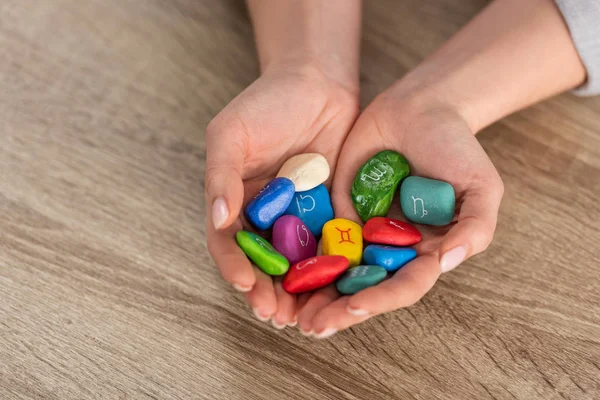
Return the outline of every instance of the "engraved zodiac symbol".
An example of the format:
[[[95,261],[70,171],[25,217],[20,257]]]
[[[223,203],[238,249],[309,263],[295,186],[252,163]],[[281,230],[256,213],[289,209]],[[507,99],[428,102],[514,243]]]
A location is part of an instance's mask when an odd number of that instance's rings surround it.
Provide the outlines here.
[[[270,184],[268,184],[262,188],[257,194],[255,197],[255,198],[262,194],[265,191],[270,188]]]
[[[361,181],[365,181],[365,178],[369,178],[373,181],[379,181],[386,173],[386,171],[382,171],[378,168],[376,167],[368,174],[363,174],[361,177]]]
[[[424,202],[422,198],[416,198],[413,196],[410,197],[413,199],[413,211],[416,216],[417,212],[417,202],[420,201],[422,209],[422,213],[421,218],[422,218],[427,215],[428,215],[428,211],[426,210],[424,206]]]
[[[367,272],[368,269],[363,267],[358,267],[356,268],[352,268],[350,273],[351,277],[361,276],[365,276]]]
[[[302,247],[306,247],[308,245],[310,238],[310,236],[306,226],[302,225],[303,226],[297,225],[296,229],[297,231],[297,236]],[[305,232],[306,236],[306,241],[302,240],[300,233],[300,229],[301,229]]]
[[[272,251],[272,246],[262,238],[260,237],[256,237],[255,240],[261,247],[267,250]]]
[[[317,258],[315,257],[303,262],[298,264],[296,268],[298,270],[304,269],[306,266],[316,264],[317,262]]]
[[[316,203],[313,197],[309,195],[299,195],[299,199],[297,196],[296,198],[296,202],[298,207],[298,211],[301,213],[309,212],[313,210],[315,208],[316,204]],[[306,208],[302,207],[299,200],[303,200],[307,198],[312,201],[312,205],[310,208]]]
[[[337,227],[336,226],[336,230],[337,230],[340,232],[341,240],[339,243],[350,242],[348,243],[356,244],[351,240],[350,235],[351,228],[346,229],[348,230],[343,231]]]
[[[393,221],[389,221],[389,224],[398,228],[402,230],[406,230],[400,225],[399,225]]]

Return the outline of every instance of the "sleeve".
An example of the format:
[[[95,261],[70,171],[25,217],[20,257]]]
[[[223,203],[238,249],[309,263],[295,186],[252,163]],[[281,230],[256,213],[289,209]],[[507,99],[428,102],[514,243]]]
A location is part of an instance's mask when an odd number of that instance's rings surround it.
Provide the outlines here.
[[[600,94],[600,0],[554,0],[562,13],[572,36],[575,46],[587,71],[587,79],[585,83],[573,91],[574,94],[582,96],[588,96]]]

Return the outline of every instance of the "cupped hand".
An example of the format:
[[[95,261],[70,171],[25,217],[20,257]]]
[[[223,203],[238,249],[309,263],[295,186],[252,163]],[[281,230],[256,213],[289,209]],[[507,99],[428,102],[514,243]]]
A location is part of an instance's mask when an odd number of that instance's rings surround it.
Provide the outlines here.
[[[354,209],[350,195],[351,184],[358,169],[372,156],[384,149],[396,150],[408,159],[411,169],[411,174],[446,181],[453,185],[456,195],[457,210],[455,220],[448,227],[431,227],[416,225],[423,234],[423,240],[416,246],[418,257],[395,273],[391,278],[351,296],[340,296],[333,286],[323,289],[304,300],[298,315],[299,328],[305,332],[311,332],[317,337],[326,337],[378,314],[413,305],[430,290],[442,272],[451,270],[467,258],[485,250],[492,240],[496,225],[498,211],[503,193],[503,184],[494,166],[475,137],[470,127],[461,114],[446,104],[427,100],[426,96],[405,97],[395,93],[393,88],[380,96],[362,113],[347,138],[342,149],[333,183],[332,198],[336,216],[361,222]]]
[[[343,142],[358,114],[358,91],[351,85],[345,85],[309,65],[266,72],[222,110],[208,125],[206,133],[207,156],[205,180],[205,192],[207,208],[207,242],[209,251],[225,280],[238,290],[245,293],[246,299],[260,320],[272,319],[272,323],[277,327],[294,324],[296,316],[296,297],[285,292],[278,277],[273,279],[251,264],[235,241],[235,233],[241,229],[251,229],[245,220],[242,211],[245,204],[256,195],[263,186],[275,177],[282,164],[290,157],[296,154],[314,152],[324,155],[328,161],[333,175],[337,158]]]

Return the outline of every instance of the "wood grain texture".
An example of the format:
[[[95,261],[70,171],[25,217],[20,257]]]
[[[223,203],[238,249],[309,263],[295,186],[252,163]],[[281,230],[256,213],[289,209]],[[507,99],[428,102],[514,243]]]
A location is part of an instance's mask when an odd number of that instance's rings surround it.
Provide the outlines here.
[[[326,341],[309,341],[292,328],[280,332],[252,318],[242,298],[221,280],[205,248],[203,188],[204,130],[209,120],[258,75],[250,26],[241,1],[187,0],[4,0],[0,10],[0,399],[600,399],[600,100],[561,96],[510,117],[481,133],[479,139],[501,173],[506,187],[496,238],[489,250],[448,275],[416,306],[379,317]],[[361,77],[363,105],[443,42],[485,4],[484,0],[379,0],[366,3]]]

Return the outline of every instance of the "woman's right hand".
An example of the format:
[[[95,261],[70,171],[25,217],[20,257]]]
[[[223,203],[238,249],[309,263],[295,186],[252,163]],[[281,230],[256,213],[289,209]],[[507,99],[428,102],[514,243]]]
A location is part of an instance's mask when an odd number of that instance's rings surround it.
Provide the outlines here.
[[[207,156],[205,180],[205,194],[208,214],[206,231],[209,251],[225,280],[238,290],[245,293],[246,299],[260,320],[271,319],[276,328],[295,323],[296,313],[296,298],[283,290],[280,279],[274,279],[252,265],[235,241],[235,233],[242,229],[251,229],[243,217],[242,209],[248,201],[256,195],[264,185],[274,178],[282,164],[291,156],[302,153],[315,152],[324,155],[331,166],[331,176],[326,185],[330,185],[339,151],[358,114],[358,89],[354,83],[347,84],[329,76],[319,68],[310,64],[265,71],[262,76],[239,95],[209,123],[206,133]]]

